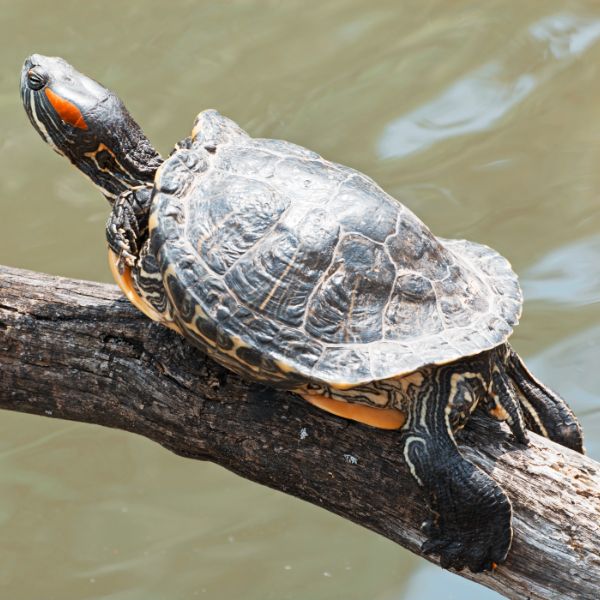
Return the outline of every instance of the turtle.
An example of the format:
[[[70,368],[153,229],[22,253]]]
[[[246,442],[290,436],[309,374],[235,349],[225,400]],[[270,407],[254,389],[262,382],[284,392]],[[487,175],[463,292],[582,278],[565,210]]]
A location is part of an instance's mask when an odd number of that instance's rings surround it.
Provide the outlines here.
[[[441,567],[478,572],[494,569],[506,559],[512,541],[511,502],[499,484],[463,456],[455,439],[475,410],[507,424],[517,443],[528,444],[528,429],[578,452],[584,452],[579,422],[563,399],[534,377],[507,340],[520,319],[523,300],[518,280],[508,261],[488,246],[465,240],[436,237],[414,213],[361,172],[327,160],[315,152],[287,141],[255,138],[215,110],[204,110],[196,117],[191,134],[178,143],[164,160],[115,94],[62,59],[35,54],[25,60],[21,76],[21,97],[32,126],[55,151],[66,157],[97,186],[112,207],[106,227],[110,268],[125,296],[149,318],[172,329],[228,369],[249,380],[295,393],[324,411],[371,426],[364,435],[377,435],[377,429],[395,430],[400,453],[429,507],[422,552],[439,556]]]

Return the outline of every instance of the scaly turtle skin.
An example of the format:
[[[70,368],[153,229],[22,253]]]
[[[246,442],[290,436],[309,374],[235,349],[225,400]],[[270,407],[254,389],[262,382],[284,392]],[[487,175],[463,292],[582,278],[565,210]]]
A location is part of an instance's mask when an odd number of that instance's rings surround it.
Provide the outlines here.
[[[518,442],[527,444],[527,427],[581,453],[582,435],[576,419],[564,401],[534,378],[506,341],[520,316],[522,301],[517,279],[508,262],[489,247],[467,241],[436,238],[415,215],[387,194],[365,175],[288,142],[253,138],[217,111],[204,111],[197,117],[191,136],[182,141],[164,162],[114,93],[76,71],[62,59],[33,55],[24,64],[21,81],[22,97],[29,119],[46,142],[66,157],[97,185],[113,207],[107,226],[111,269],[127,297],[151,318],[173,328],[231,370],[249,378],[294,391],[325,410],[378,427],[398,430],[398,444],[413,476],[426,495],[431,511],[424,551],[439,554],[442,566],[475,571],[490,569],[505,559],[511,543],[511,504],[503,491],[493,480],[461,456],[453,437],[477,407],[509,425]]]

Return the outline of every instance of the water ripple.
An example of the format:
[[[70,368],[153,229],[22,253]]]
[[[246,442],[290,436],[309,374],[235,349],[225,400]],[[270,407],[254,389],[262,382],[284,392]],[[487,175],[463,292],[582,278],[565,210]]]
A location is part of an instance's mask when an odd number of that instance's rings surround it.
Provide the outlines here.
[[[535,78],[526,74],[507,84],[500,81],[503,67],[498,63],[488,63],[452,85],[437,98],[427,104],[387,125],[378,144],[378,155],[384,159],[401,157],[426,149],[438,141],[487,129],[530,93],[536,85]]]
[[[600,236],[592,236],[552,250],[524,273],[521,281],[526,300],[542,300],[548,302],[573,306],[580,306],[600,303]]]
[[[525,34],[521,34],[502,59],[491,61],[454,82],[437,97],[413,111],[397,118],[386,125],[377,143],[377,152],[380,159],[399,158],[424,150],[439,141],[488,129],[532,93],[537,86],[568,66],[572,61],[595,43],[600,36],[600,19],[587,19],[568,13],[560,13],[542,18],[530,26]],[[523,46],[533,42],[538,44],[537,52],[531,52],[532,58],[530,72],[513,73],[516,54],[522,53]],[[554,60],[548,60],[550,54]]]

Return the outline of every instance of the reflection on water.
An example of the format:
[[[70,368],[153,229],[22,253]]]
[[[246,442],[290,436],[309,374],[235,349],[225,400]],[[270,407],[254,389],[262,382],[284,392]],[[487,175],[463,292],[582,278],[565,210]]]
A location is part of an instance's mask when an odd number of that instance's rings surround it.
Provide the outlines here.
[[[535,78],[529,74],[519,75],[514,81],[502,82],[502,66],[496,63],[490,63],[458,81],[430,103],[423,106],[413,112],[394,121],[387,126],[382,135],[378,147],[381,158],[398,158],[427,148],[440,140],[488,129],[492,125],[529,94],[536,84]]]
[[[566,13],[560,13],[543,19],[531,25],[530,30],[532,36],[541,41],[548,43],[548,47],[555,59],[562,60],[580,55],[600,37],[600,20],[581,18],[574,14]]]
[[[1,174],[0,262],[70,276],[109,281],[103,229],[109,206],[82,176],[44,146],[27,121],[19,101],[18,78],[23,58],[33,52],[61,55],[118,92],[164,155],[188,132],[197,111],[214,106],[256,135],[290,139],[366,172],[412,208],[440,235],[473,239],[499,249],[522,275],[526,297],[523,319],[512,340],[538,376],[564,395],[582,417],[589,453],[600,459],[600,243],[600,134],[600,77],[600,7],[592,0],[527,3],[506,0],[485,2],[325,1],[307,11],[305,2],[240,0],[225,3],[151,0],[136,3],[27,0],[3,4],[4,48],[0,72]],[[0,598],[23,600],[101,598],[114,600],[265,599],[334,600],[496,597],[453,575],[430,566],[382,538],[315,507],[245,481],[211,465],[181,459],[138,437],[105,429],[7,413],[0,419]]]
[[[546,255],[524,272],[522,276],[522,286],[525,296],[529,301],[536,300],[565,304],[571,306],[600,304],[600,243],[600,236],[575,241],[565,246],[557,248]]]
[[[582,53],[600,37],[600,19],[584,19],[568,13],[549,16],[531,25],[528,32],[520,36],[508,47],[504,57],[488,63],[459,79],[434,99],[408,114],[397,118],[385,127],[378,144],[378,152],[382,159],[402,157],[425,149],[439,141],[466,134],[487,130],[525,99],[541,83],[545,82],[570,61]],[[531,63],[523,73],[523,51],[528,42],[532,38],[540,42],[537,48],[529,48]],[[542,60],[549,50],[556,60],[550,62]]]

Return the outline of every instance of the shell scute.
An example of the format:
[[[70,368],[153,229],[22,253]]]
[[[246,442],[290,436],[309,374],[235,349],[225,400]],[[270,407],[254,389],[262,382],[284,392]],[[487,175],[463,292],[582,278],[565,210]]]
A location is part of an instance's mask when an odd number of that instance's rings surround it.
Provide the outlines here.
[[[182,197],[186,194],[190,185],[192,185],[195,179],[195,174],[206,169],[206,162],[203,157],[186,149],[181,149],[173,159],[173,162],[160,179],[160,185],[159,190],[167,194],[173,194]]]
[[[256,178],[263,180],[267,180],[274,176],[276,167],[281,158],[265,150],[249,145],[239,148],[234,148],[226,146],[219,149],[219,169],[228,173],[237,174],[254,173]]]
[[[438,310],[437,298],[431,281],[418,273],[403,273],[396,278],[392,292],[384,314],[384,339],[389,340],[400,340],[413,338],[416,332],[426,335],[436,334],[443,330],[444,324]]]
[[[398,203],[382,202],[382,191],[373,185],[368,185],[362,176],[353,175],[339,187],[339,190],[328,199],[328,208],[332,214],[336,215],[338,220],[345,230],[359,233],[377,242],[382,243],[395,232],[398,215]],[[370,216],[365,220],[365,214]]]
[[[357,368],[356,376],[367,380],[372,377],[370,365],[370,357],[368,351],[358,347],[350,349],[342,347],[331,346],[325,349],[322,356],[313,369],[319,374],[319,379],[325,379],[333,384],[341,384],[345,383],[345,379],[340,379],[340,375],[343,371],[345,363],[349,361]]]
[[[213,109],[207,109],[198,114],[194,122],[192,133],[193,147],[198,151],[206,146],[213,147],[220,145],[249,140],[248,134],[232,120],[225,117],[217,111]]]
[[[382,315],[389,297],[394,278],[395,270],[382,245],[376,243],[369,239],[357,234],[347,234],[341,241],[336,251],[333,262],[309,303],[306,324],[306,332],[328,343],[367,343],[382,339]]]
[[[453,259],[449,252],[442,246],[424,224],[406,211],[399,220],[396,234],[388,238],[386,242],[389,252],[398,268],[405,270],[413,270],[433,281],[440,281],[448,276]]]
[[[300,158],[306,160],[312,160],[321,161],[322,157],[317,153],[311,150],[288,141],[275,139],[261,138],[255,138],[252,143],[256,147],[267,150],[270,152],[283,158],[294,157]]]
[[[340,172],[322,160],[303,159],[297,156],[290,157],[279,157],[275,165],[273,178],[285,196],[291,198],[293,203],[300,201],[306,206],[321,207],[327,204],[345,178]]]
[[[211,186],[190,198],[189,211],[195,218],[189,222],[187,234],[190,242],[196,249],[205,263],[217,274],[222,275],[263,236],[287,207],[289,201],[260,181],[248,181],[235,176],[228,179],[226,189],[215,189]]]
[[[284,324],[299,327],[302,323],[306,306],[306,299],[317,283],[323,271],[330,262],[337,240],[338,233],[336,227],[328,226],[326,215],[319,210],[304,216],[301,222],[292,230],[284,223],[279,224],[268,238],[265,238],[243,256],[225,276],[224,280],[229,288],[247,306],[268,318],[273,318]]]
[[[289,365],[296,361],[300,362],[310,369],[312,369],[324,352],[324,345],[316,340],[313,339],[297,329],[286,327],[280,329],[276,337],[271,339],[273,347],[279,354],[283,365]]]

